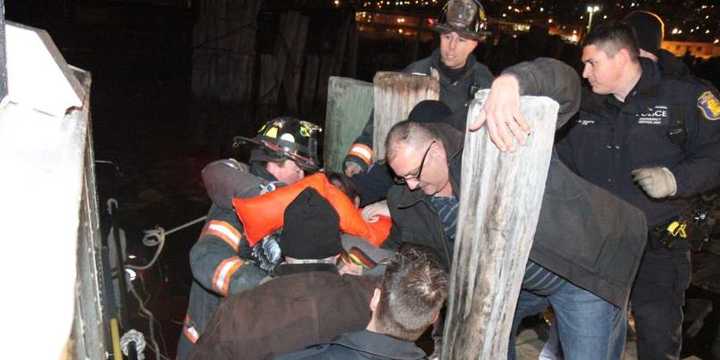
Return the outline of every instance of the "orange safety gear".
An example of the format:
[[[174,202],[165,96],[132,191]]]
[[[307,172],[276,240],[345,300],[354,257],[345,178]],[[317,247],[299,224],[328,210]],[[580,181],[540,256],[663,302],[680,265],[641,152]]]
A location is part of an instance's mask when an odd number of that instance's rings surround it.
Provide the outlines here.
[[[360,212],[346,194],[330,183],[324,174],[317,173],[289,186],[283,187],[275,191],[252,198],[233,198],[232,202],[238,217],[243,224],[243,230],[250,245],[253,246],[266,236],[282,228],[284,219],[284,213],[287,206],[307,187],[312,187],[331,204],[340,217],[340,230],[345,233],[365,239],[371,244],[378,247],[385,241],[389,234],[392,223],[388,217],[381,217],[377,222],[371,223],[365,221],[362,217]]]

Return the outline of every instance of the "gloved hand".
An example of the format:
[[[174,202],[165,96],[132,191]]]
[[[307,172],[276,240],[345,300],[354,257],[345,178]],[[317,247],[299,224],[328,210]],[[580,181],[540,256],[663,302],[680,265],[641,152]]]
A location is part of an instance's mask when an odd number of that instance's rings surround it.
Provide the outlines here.
[[[377,222],[380,216],[385,216],[390,217],[389,209],[386,200],[384,200],[368,205],[362,209],[361,214],[364,220],[371,223]]]
[[[346,176],[351,177],[364,171],[364,170],[357,162],[349,160],[348,160],[344,162],[344,172]]]
[[[275,234],[268,236],[260,242],[255,245],[252,250],[252,256],[257,266],[269,273],[271,273],[277,265],[279,265],[282,260],[281,250],[277,241]]]
[[[654,167],[650,168],[640,168],[632,171],[633,180],[638,183],[643,190],[651,197],[657,199],[675,195],[677,191],[677,186],[675,178],[671,171],[665,167]]]
[[[250,262],[240,267],[233,277],[231,284],[230,282],[229,294],[234,294],[257,287],[260,284],[267,278],[268,274],[267,272],[261,269],[254,263]]]

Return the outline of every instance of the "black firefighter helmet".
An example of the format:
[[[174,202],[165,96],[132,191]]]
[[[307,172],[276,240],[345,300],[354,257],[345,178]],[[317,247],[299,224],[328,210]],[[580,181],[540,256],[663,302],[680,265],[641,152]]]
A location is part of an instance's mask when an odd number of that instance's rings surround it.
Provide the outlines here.
[[[265,123],[254,138],[248,138],[240,136],[236,137],[236,143],[249,142],[260,146],[251,153],[251,161],[274,161],[286,158],[292,160],[300,167],[306,170],[313,171],[318,169],[319,163],[317,156],[317,149],[318,145],[317,134],[322,131],[321,127],[310,122],[301,120],[291,117],[277,117]]]
[[[463,37],[478,40],[482,40],[490,33],[487,30],[487,17],[484,9],[479,0],[449,0],[443,9],[439,22],[433,29],[439,33],[456,32]]]

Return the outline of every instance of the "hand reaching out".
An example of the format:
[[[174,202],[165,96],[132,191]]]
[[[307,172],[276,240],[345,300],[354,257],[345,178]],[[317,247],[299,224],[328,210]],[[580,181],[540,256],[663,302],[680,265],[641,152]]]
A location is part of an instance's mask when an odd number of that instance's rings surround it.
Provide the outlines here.
[[[531,129],[520,112],[520,99],[519,84],[516,78],[511,75],[502,75],[494,80],[490,92],[478,117],[469,127],[469,131],[475,131],[487,124],[487,129],[491,139],[501,151],[514,151],[514,143],[513,138],[517,140],[520,144],[525,144],[526,139]]]
[[[389,207],[388,209],[387,201],[381,201],[368,205],[362,209],[361,215],[365,221],[372,223],[378,221],[378,216],[390,216]]]

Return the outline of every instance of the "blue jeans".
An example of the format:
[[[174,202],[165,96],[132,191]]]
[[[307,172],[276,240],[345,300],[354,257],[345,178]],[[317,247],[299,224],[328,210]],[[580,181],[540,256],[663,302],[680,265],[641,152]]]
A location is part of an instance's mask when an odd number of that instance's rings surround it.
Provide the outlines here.
[[[526,317],[540,313],[551,305],[554,310],[558,327],[558,333],[562,351],[566,360],[617,360],[621,359],[625,344],[627,320],[627,315],[625,309],[621,309],[597,296],[566,281],[560,288],[547,295],[536,295],[529,291],[522,290],[519,297],[512,328],[509,347],[508,359],[515,360],[515,337],[520,322]]]

